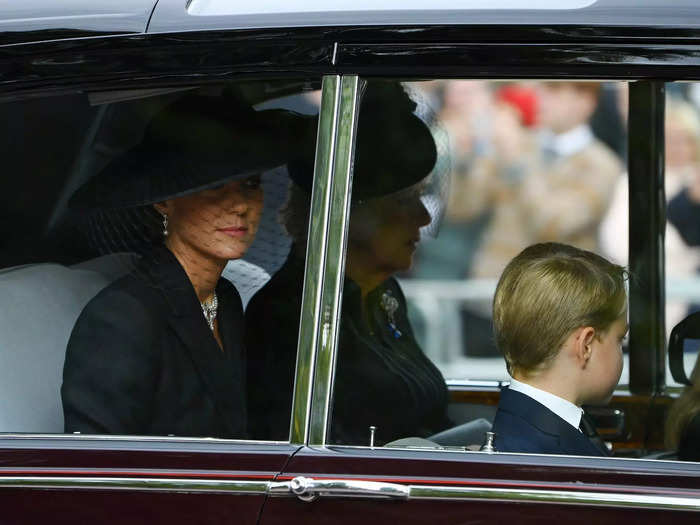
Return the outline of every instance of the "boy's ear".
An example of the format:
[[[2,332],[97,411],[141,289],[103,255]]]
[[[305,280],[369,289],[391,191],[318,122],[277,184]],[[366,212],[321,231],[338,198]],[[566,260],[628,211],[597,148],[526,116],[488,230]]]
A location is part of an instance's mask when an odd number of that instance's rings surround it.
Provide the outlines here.
[[[596,332],[594,328],[590,326],[586,326],[580,328],[578,333],[574,341],[574,346],[576,359],[581,368],[586,368],[592,354],[592,345],[596,335]]]

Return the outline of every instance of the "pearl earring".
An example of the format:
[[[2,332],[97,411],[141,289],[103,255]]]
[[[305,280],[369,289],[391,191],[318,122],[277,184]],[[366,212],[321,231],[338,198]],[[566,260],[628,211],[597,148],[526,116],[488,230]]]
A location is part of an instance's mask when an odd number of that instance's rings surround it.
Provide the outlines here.
[[[163,233],[164,237],[167,237],[169,233],[168,230],[168,215],[164,213],[163,216],[163,222],[162,220],[163,228]]]

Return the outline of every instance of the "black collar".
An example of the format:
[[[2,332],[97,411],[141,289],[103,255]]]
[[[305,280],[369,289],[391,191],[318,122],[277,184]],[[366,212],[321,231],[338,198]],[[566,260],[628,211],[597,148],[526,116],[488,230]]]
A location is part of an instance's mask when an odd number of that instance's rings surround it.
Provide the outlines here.
[[[163,245],[158,245],[142,257],[136,266],[135,273],[150,285],[159,289],[162,293],[171,309],[173,315],[180,317],[202,316],[200,303],[193,286],[184,269],[171,251]]]

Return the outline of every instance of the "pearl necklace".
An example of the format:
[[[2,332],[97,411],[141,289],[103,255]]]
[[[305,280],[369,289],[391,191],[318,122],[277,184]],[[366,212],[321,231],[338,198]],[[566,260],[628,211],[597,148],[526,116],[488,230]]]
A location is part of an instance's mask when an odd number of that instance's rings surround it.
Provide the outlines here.
[[[211,300],[200,303],[202,308],[203,314],[207,323],[212,331],[214,330],[214,322],[216,318],[217,314],[218,304],[218,298],[215,291]]]

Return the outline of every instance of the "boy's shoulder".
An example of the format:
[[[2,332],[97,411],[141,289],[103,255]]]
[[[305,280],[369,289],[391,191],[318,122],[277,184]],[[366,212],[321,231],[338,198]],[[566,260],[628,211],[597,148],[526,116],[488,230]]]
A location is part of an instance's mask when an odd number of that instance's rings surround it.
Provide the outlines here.
[[[494,445],[497,451],[502,452],[584,455],[601,456],[601,452],[591,443],[589,439],[559,416],[537,401],[522,393],[505,388],[502,392],[492,430],[496,433]]]

